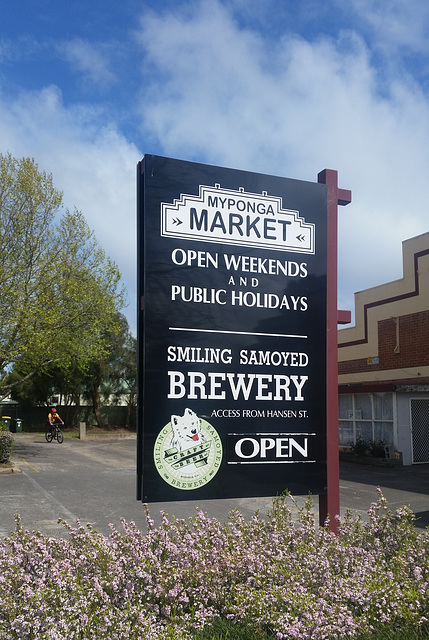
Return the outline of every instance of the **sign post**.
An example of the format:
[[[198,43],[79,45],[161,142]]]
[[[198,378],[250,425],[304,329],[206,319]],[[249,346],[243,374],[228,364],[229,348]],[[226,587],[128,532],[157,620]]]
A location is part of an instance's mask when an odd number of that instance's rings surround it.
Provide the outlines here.
[[[327,491],[319,496],[319,525],[324,525],[329,514],[329,528],[336,532],[337,528],[336,516],[340,514],[339,477],[339,447],[338,424],[338,362],[337,325],[350,322],[350,311],[337,311],[337,281],[338,277],[337,268],[338,246],[338,205],[346,205],[351,202],[351,191],[338,188],[338,175],[336,170],[324,170],[318,174],[318,182],[327,186],[327,240],[328,244],[327,257],[327,328],[326,341],[327,361],[326,365],[327,393]]]
[[[138,165],[139,338],[138,473],[137,498],[147,502],[195,499],[272,496],[287,490],[294,494],[327,494],[327,507],[337,509],[333,491],[334,472],[327,470],[327,409],[328,369],[327,335],[332,319],[327,296],[329,273],[329,215],[330,181],[313,183],[147,155]]]

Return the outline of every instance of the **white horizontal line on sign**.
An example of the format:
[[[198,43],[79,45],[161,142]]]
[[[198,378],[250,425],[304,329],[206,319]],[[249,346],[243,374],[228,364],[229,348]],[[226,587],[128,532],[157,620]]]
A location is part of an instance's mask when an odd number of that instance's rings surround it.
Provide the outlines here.
[[[311,433],[307,432],[298,432],[294,433],[278,432],[258,432],[256,433],[228,433],[228,435],[235,436],[278,436],[276,437],[285,436],[314,436],[317,434],[314,432]]]
[[[273,461],[267,460],[264,461],[260,460],[255,461],[239,461],[233,462],[228,461],[227,464],[230,465],[256,464],[304,464],[315,463],[317,460],[288,460],[290,461],[285,460],[280,461],[272,460]]]
[[[213,333],[226,334],[241,335],[264,336],[272,337],[293,338],[306,339],[309,337],[306,335],[286,334],[270,333],[249,332],[239,331],[218,330],[204,329],[189,328],[179,327],[169,327],[169,330],[174,331],[183,331],[194,332]]]

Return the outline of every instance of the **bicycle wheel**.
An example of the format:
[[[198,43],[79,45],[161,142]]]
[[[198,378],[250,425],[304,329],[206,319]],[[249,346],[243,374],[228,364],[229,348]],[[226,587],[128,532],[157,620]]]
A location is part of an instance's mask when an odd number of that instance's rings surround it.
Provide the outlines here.
[[[50,429],[45,432],[45,438],[47,442],[52,442],[53,436],[53,434],[51,430]]]
[[[63,443],[64,435],[63,437],[63,432],[58,427],[57,432],[57,441],[59,444]]]

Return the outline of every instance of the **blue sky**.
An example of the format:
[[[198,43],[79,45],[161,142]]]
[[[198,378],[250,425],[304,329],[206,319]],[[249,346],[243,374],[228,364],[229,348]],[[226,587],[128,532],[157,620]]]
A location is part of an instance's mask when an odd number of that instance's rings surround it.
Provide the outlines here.
[[[136,252],[135,247],[135,166],[145,152],[312,181],[323,168],[337,169],[340,187],[353,190],[353,203],[339,210],[339,308],[354,309],[354,292],[402,277],[401,241],[429,230],[426,188],[429,159],[429,4],[416,0],[253,0],[101,0],[64,2],[51,0],[0,0],[0,151],[35,158],[41,168],[53,174],[55,185],[64,191],[65,206],[81,209],[104,249],[117,262],[130,296],[127,312],[131,327],[135,327]]]

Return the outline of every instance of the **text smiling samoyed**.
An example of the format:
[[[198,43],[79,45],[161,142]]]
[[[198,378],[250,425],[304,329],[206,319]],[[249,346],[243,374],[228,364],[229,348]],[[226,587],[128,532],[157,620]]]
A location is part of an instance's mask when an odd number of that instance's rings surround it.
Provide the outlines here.
[[[201,422],[199,417],[191,409],[186,408],[183,416],[171,415],[171,424],[173,433],[170,446],[177,449],[180,452],[202,443],[205,442],[205,438],[201,430]]]

